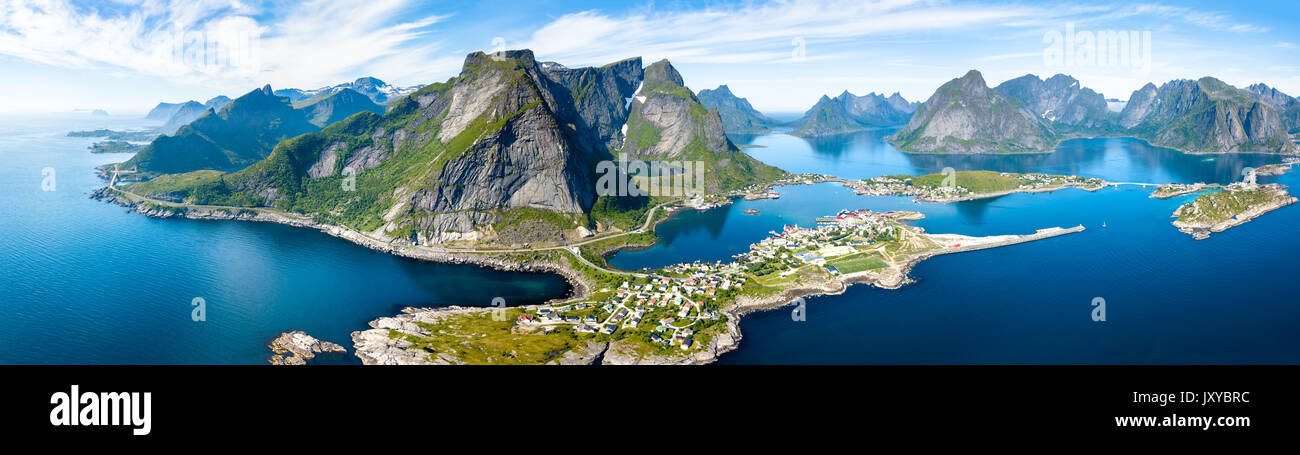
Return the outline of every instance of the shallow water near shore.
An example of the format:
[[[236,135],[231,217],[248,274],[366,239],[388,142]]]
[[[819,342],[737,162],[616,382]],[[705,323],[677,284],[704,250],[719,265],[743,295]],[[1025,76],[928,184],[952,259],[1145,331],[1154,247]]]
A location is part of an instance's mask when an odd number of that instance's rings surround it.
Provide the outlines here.
[[[918,265],[910,275],[918,281],[895,291],[855,285],[842,295],[808,298],[807,322],[792,322],[788,308],[745,316],[741,348],[720,358],[728,363],[1300,363],[1299,284],[1289,277],[1298,269],[1300,208],[1291,205],[1199,242],[1171,227],[1169,213],[1192,196],[1157,201],[1135,186],[1089,192],[1075,189],[950,204],[916,203],[905,197],[860,197],[836,183],[780,187],[780,200],[743,201],[711,211],[682,213],[659,226],[660,242],[648,250],[619,252],[609,259],[617,268],[636,269],[694,260],[725,261],[784,224],[812,225],[815,218],[845,208],[922,211],[928,217],[913,223],[931,232],[977,235],[1026,234],[1043,227],[1085,225],[1087,231],[1037,242],[933,258]],[[139,118],[64,116],[0,117],[0,200],[10,212],[0,220],[0,264],[7,272],[0,277],[0,363],[263,363],[270,354],[265,345],[280,332],[297,329],[350,348],[349,333],[404,306],[487,305],[498,295],[511,304],[539,303],[571,292],[559,275],[501,272],[465,265],[432,264],[387,255],[311,230],[271,224],[230,221],[153,220],[86,197],[105,183],[92,174],[95,165],[124,160],[128,155],[92,155],[86,149],[95,139],[64,137],[69,130],[142,127]],[[1231,182],[1244,167],[1279,162],[1278,157],[1258,155],[1190,156],[1130,139],[1082,139],[1065,142],[1055,154],[1028,156],[960,157],[904,155],[882,141],[887,129],[812,141],[779,134],[735,139],[737,143],[765,144],[745,151],[790,171],[828,173],[848,178],[938,172],[944,167],[1075,174],[1127,182]],[[1108,321],[1092,322],[1090,304],[1096,296],[1107,300]],[[193,298],[206,301],[207,322],[190,320]],[[56,191],[41,191],[43,168],[56,169]],[[1260,179],[1300,185],[1296,173]]]

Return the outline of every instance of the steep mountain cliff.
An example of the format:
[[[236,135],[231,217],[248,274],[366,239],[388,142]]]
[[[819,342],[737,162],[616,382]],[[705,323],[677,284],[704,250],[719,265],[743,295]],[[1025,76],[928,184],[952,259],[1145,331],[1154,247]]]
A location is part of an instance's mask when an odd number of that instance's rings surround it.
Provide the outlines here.
[[[801,119],[791,123],[796,128],[790,133],[797,136],[816,136],[845,133],[874,127],[893,126],[906,124],[918,106],[913,103],[909,103],[897,93],[887,97],[873,92],[865,96],[857,96],[845,91],[834,99],[824,95]]]
[[[1296,102],[1295,98],[1262,83],[1257,83],[1248,86],[1245,90],[1253,94],[1258,100],[1279,110],[1284,109]]]
[[[1300,101],[1276,89],[1261,83],[1249,85],[1246,90],[1254,94],[1258,100],[1273,107],[1278,112],[1283,124],[1287,129],[1289,133],[1300,133]]]
[[[988,87],[979,71],[972,70],[964,76],[944,84],[925,102],[921,105],[905,127],[887,139],[902,151],[920,153],[1042,153],[1051,151],[1059,139],[1046,120],[1032,112],[1022,103],[1003,96]]]
[[[344,89],[292,104],[297,109],[302,109],[311,123],[320,127],[342,120],[356,113],[366,111],[381,114],[385,113],[385,108],[374,102],[368,97],[350,89]]]
[[[1129,129],[1129,133],[1157,145],[1198,153],[1225,153],[1242,152],[1265,153],[1286,153],[1294,150],[1281,116],[1272,106],[1259,100],[1254,93],[1233,87],[1215,78],[1206,77],[1198,80],[1177,80],[1169,82],[1156,89],[1149,84],[1133,94],[1121,115],[1121,124]]]
[[[266,158],[242,170],[223,175],[170,175],[128,187],[147,193],[165,192],[168,197],[206,204],[244,206],[271,206],[308,215],[319,221],[347,226],[383,237],[421,243],[478,240],[518,243],[558,240],[584,229],[610,225],[603,215],[629,208],[644,212],[647,200],[598,204],[596,165],[625,150],[634,158],[701,159],[714,166],[709,180],[715,188],[752,182],[756,173],[768,175],[780,173],[741,153],[723,135],[717,113],[702,108],[665,61],[650,67],[642,94],[635,94],[644,76],[639,57],[596,68],[568,68],[552,62],[537,62],[527,50],[492,54],[470,53],[459,76],[446,82],[430,85],[393,103],[385,113],[360,112],[321,130],[282,141]],[[623,130],[629,122],[642,126],[628,129],[640,133],[653,128],[655,140],[643,148],[627,147]]]
[[[1106,102],[1102,95],[1086,87],[1082,87],[1078,80],[1063,74],[1057,74],[1045,80],[1031,74],[1006,81],[993,89],[1000,94],[1023,103],[1030,111],[1052,123],[1057,132],[1103,132],[1113,129]]]
[[[752,107],[748,100],[737,96],[732,93],[727,85],[722,85],[712,90],[707,89],[699,91],[697,98],[704,107],[717,110],[722,120],[724,129],[727,133],[756,134],[769,132],[773,127],[781,125],[780,122],[767,117]]]
[[[666,59],[646,67],[644,82],[631,101],[631,110],[627,122],[626,138],[620,150],[628,155],[629,159],[674,161],[685,160],[702,162],[707,170],[704,174],[704,187],[709,193],[739,188],[758,180],[770,180],[784,172],[762,163],[739,150],[725,135],[722,120],[717,111],[705,108],[691,91],[684,86],[682,77]]]
[[[144,175],[180,173],[204,169],[227,171],[237,169],[266,157],[277,143],[284,139],[318,129],[306,120],[301,111],[294,110],[286,99],[274,96],[268,86],[239,97],[220,112],[205,111],[205,115],[178,129],[174,135],[159,137],[138,154],[123,164],[124,168],[135,167]]]

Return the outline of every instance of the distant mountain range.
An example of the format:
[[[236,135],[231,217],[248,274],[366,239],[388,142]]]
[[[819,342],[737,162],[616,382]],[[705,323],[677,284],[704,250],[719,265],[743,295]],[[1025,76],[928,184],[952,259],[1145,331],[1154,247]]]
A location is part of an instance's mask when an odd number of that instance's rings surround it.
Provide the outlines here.
[[[887,139],[905,152],[926,153],[1044,153],[1052,151],[1059,141],[1070,137],[1091,136],[1133,136],[1154,144],[1194,153],[1289,153],[1296,149],[1286,131],[1295,129],[1300,110],[1293,98],[1258,83],[1243,91],[1214,78],[1171,81],[1158,88],[1150,83],[1131,94],[1121,113],[1110,112],[1102,95],[1080,85],[1074,78],[1058,74],[1045,80],[1029,75],[1007,81],[990,90],[978,72],[974,70],[942,86],[919,108],[906,127]]]
[[[971,70],[965,75],[942,85],[930,98],[921,105],[904,128],[886,139],[903,151],[921,153],[1003,153],[1050,152],[1059,140],[1058,134],[1054,132],[1048,120],[1031,110],[1026,102],[1004,95],[988,87],[979,71]],[[1027,94],[1035,91],[1007,90]]]
[[[221,170],[236,170],[266,157],[277,143],[285,139],[318,129],[315,125],[309,123],[304,111],[295,110],[285,98],[274,96],[269,85],[235,99],[218,112],[207,109],[194,121],[179,128],[174,135],[159,137],[122,165],[127,168],[135,167],[143,175],[182,173],[202,169]],[[179,115],[187,111],[179,109],[174,115]]]
[[[293,88],[277,90],[274,94],[288,98],[292,103],[318,97],[342,90],[349,89],[368,97],[374,102],[380,104],[387,104],[397,99],[413,93],[424,86],[420,85],[408,87],[397,87],[389,85],[383,81],[373,77],[363,77],[351,82],[309,90],[305,90]]]
[[[1296,150],[1281,116],[1271,103],[1283,101],[1283,95],[1275,91],[1259,91],[1239,89],[1214,78],[1205,77],[1198,80],[1174,80],[1157,87],[1150,83],[1133,93],[1120,116],[1120,126],[1126,129],[1126,133],[1147,140],[1153,144],[1196,153],[1226,153],[1241,152],[1264,153],[1284,153]]]
[[[876,127],[895,126],[905,124],[914,113],[919,103],[910,103],[897,93],[888,97],[874,92],[864,96],[856,96],[846,90],[833,99],[825,95],[800,119],[790,123],[794,129],[789,133],[798,136],[818,136],[851,132]]]
[[[713,90],[702,90],[699,95],[700,102],[707,108],[717,110],[727,132],[735,134],[757,134],[766,133],[778,128],[791,128],[789,134],[799,136],[817,136],[847,133],[875,127],[896,126],[907,122],[919,103],[909,102],[897,93],[889,96],[873,93],[863,96],[857,96],[847,91],[834,98],[824,96],[798,120],[786,122],[771,119],[752,107],[747,99],[736,96],[725,84]]]
[[[375,102],[370,98],[350,88],[344,88],[339,90],[321,94],[309,99],[293,103],[295,109],[303,109],[311,123],[319,127],[323,127],[327,125],[347,118],[354,114],[365,111],[380,114],[385,113],[385,108]]]
[[[723,127],[726,132],[745,134],[759,134],[769,132],[772,128],[783,125],[783,123],[767,117],[752,107],[748,100],[737,96],[732,93],[727,85],[721,85],[717,88],[701,90],[697,96],[701,104],[707,108],[717,110],[723,123]]]
[[[325,99],[293,110],[287,98],[274,96],[268,86],[236,100],[218,115],[206,115],[178,132],[178,139],[161,138],[131,161],[162,172],[210,169],[195,173],[166,175],[130,186],[131,190],[208,204],[277,207],[382,236],[416,242],[487,239],[511,243],[549,240],[580,228],[629,228],[640,223],[653,200],[648,197],[611,197],[597,192],[597,165],[625,155],[630,160],[688,160],[706,163],[704,184],[710,192],[725,191],[786,175],[748,156],[726,138],[719,114],[704,107],[667,60],[643,68],[639,57],[599,67],[570,69],[554,62],[536,62],[527,50],[492,54],[474,52],[467,57],[460,75],[442,83],[431,84],[394,102],[382,113],[364,109],[319,131],[296,135],[314,129],[307,118],[337,118],[340,107],[358,100],[344,90],[336,91],[332,109],[317,108]],[[204,137],[221,137],[246,143],[237,149],[254,151],[234,156],[231,143],[204,143]],[[191,154],[206,157],[199,164],[159,166]],[[354,192],[343,183],[355,174]],[[243,112],[267,112],[258,120]]]

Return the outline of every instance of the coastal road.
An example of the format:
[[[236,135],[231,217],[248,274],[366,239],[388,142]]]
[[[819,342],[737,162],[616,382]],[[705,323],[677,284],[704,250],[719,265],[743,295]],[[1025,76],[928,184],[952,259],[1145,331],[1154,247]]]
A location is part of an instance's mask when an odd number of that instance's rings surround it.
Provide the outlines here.
[[[448,248],[417,245],[401,249],[413,249],[442,254],[473,253],[478,254],[525,253],[555,250],[562,250],[570,252],[580,261],[588,266],[606,273],[644,277],[650,276],[642,273],[613,270],[595,264],[583,257],[578,247],[584,245],[629,235],[643,233],[651,228],[657,211],[665,206],[677,203],[682,200],[675,200],[661,203],[651,208],[647,213],[646,219],[642,226],[633,230],[585,240],[578,242],[548,247],[503,249]],[[200,205],[163,201],[139,195],[125,189],[110,185],[111,189],[136,199],[146,201],[165,206],[211,210],[226,210],[235,213],[240,210],[264,211],[299,221],[310,222],[311,218],[263,207],[243,207]],[[372,237],[365,233],[357,233],[376,241],[382,241]],[[112,182],[117,180],[115,171]]]

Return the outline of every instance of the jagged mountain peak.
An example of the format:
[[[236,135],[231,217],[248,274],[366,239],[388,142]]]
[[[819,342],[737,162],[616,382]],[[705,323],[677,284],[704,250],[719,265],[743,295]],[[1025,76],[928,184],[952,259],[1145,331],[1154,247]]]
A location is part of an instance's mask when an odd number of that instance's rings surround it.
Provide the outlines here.
[[[658,83],[667,82],[679,86],[685,86],[683,78],[667,59],[662,59],[645,68],[644,80],[647,86],[657,85]]]

